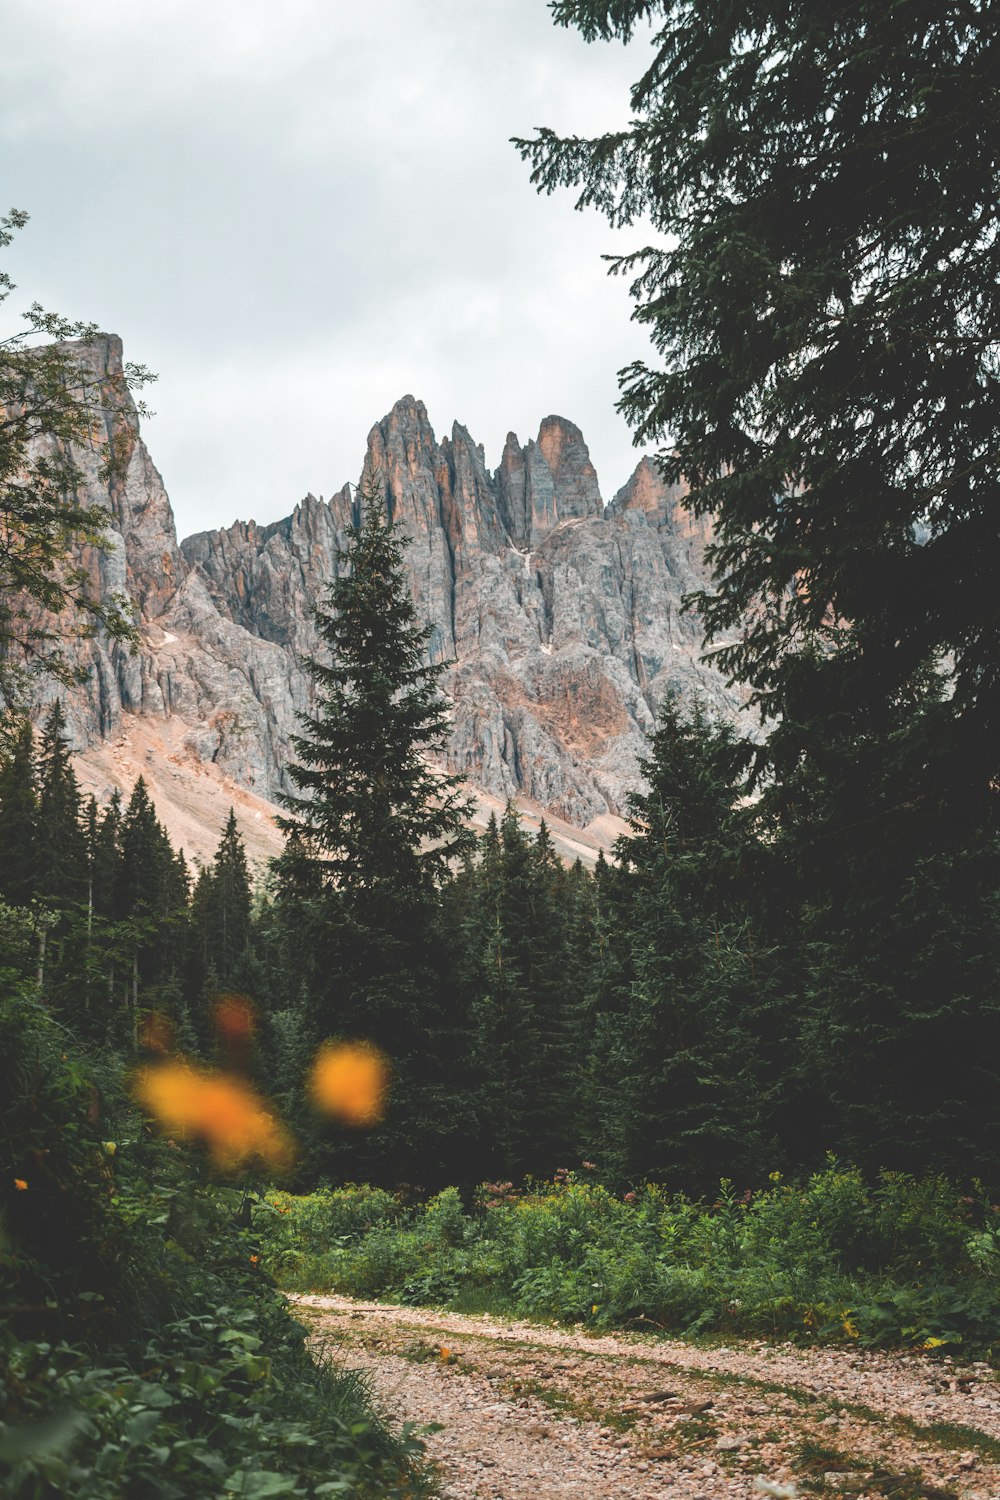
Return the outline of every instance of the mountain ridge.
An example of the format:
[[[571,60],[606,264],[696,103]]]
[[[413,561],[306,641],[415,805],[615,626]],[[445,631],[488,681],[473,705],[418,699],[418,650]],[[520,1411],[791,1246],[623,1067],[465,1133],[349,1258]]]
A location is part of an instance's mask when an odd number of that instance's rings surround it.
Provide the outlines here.
[[[699,693],[718,713],[735,716],[741,700],[702,657],[698,621],[680,607],[683,596],[707,583],[704,551],[711,529],[685,509],[683,489],[666,485],[654,461],[646,456],[606,505],[581,429],[567,419],[549,414],[525,445],[511,431],[495,470],[488,469],[483,448],[459,422],[439,441],[422,402],[407,394],[370,428],[361,468],[361,485],[382,484],[387,509],[409,538],[405,567],[419,617],[430,628],[430,659],[450,663],[441,685],[451,701],[451,730],[441,763],[495,802],[512,797],[577,829],[624,814],[659,707],[670,693]],[[125,734],[131,717],[171,721],[172,754],[207,766],[269,804],[286,789],[290,742],[312,691],[300,659],[319,648],[311,609],[325,582],[335,575],[348,524],[357,519],[357,492],[345,484],[326,501],[307,494],[284,519],[264,525],[242,520],[178,540],[168,494],[143,440],[135,413],[126,413],[131,448],[124,480],[101,480],[97,454],[81,456],[86,494],[112,513],[113,546],[87,561],[98,592],[125,586],[136,604],[143,645],[132,657],[101,636],[80,646],[81,686],[63,694],[75,748],[81,752]],[[99,380],[121,368],[121,342],[112,335],[81,347],[80,354]]]

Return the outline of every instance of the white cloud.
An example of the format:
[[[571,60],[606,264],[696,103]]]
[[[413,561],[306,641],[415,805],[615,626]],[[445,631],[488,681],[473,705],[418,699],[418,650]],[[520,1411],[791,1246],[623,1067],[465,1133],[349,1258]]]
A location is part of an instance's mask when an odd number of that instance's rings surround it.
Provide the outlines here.
[[[9,259],[26,296],[121,333],[129,356],[160,370],[147,437],[171,493],[182,533],[252,514],[261,522],[283,515],[306,489],[325,492],[357,474],[368,428],[405,391],[423,398],[439,433],[463,420],[495,463],[509,427],[525,439],[551,410],[577,421],[587,436],[607,496],[623,481],[636,459],[614,406],[617,367],[646,351],[621,282],[607,280],[599,255],[640,238],[615,236],[598,216],[574,214],[570,193],[539,199],[507,138],[542,123],[587,134],[614,127],[627,118],[627,86],[640,72],[643,48],[587,47],[575,33],[554,29],[542,0],[475,6],[464,0],[282,0],[87,0],[7,0],[0,68],[0,135],[8,200],[33,216]]]

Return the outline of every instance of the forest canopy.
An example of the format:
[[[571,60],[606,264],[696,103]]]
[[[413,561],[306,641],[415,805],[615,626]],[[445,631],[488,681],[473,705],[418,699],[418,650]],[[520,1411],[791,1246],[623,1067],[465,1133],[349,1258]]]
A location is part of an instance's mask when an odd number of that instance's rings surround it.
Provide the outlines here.
[[[658,358],[622,370],[620,406],[640,443],[657,443],[666,473],[690,484],[692,506],[715,517],[715,589],[697,601],[722,668],[748,684],[772,719],[817,711],[827,725],[877,726],[945,691],[949,709],[934,714],[940,775],[957,807],[972,799],[979,818],[995,773],[1000,709],[994,567],[998,553],[1000,253],[996,220],[1000,79],[996,17],[992,4],[919,0],[706,5],[690,0],[554,0],[553,19],[593,40],[652,34],[647,64],[631,90],[629,127],[591,138],[543,130],[516,143],[540,190],[569,187],[616,225],[649,224],[657,235],[646,247],[611,259],[611,271],[630,278],[635,319],[647,329]],[[784,772],[806,745],[793,728],[772,749]]]

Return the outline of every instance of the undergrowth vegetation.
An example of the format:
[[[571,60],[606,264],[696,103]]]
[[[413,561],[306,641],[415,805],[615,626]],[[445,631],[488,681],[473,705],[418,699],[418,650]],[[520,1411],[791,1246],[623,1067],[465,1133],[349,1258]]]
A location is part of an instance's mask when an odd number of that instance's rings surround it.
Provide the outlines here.
[[[193,1153],[154,1139],[121,1093],[121,1065],[84,1062],[61,1027],[34,1001],[10,990],[0,1000],[0,1312],[0,1491],[13,1500],[39,1500],[71,1494],[93,1500],[132,1495],[165,1500],[194,1495],[237,1495],[249,1500],[280,1496],[415,1496],[422,1492],[413,1438],[394,1439],[379,1422],[359,1377],[314,1365],[305,1350],[304,1337],[264,1269],[250,1231],[239,1226],[241,1193],[211,1184]]]
[[[651,1184],[618,1198],[593,1181],[564,1174],[554,1183],[488,1184],[465,1206],[457,1189],[449,1188],[421,1206],[405,1207],[392,1194],[364,1186],[298,1196],[270,1191],[253,1213],[263,1257],[281,1285],[299,1290],[326,1290],[470,1310],[487,1308],[594,1327],[663,1329],[690,1335],[773,1336],[804,1341],[1000,1354],[1000,1210],[985,1199],[962,1196],[946,1180],[885,1173],[869,1182],[858,1169],[833,1163],[802,1182],[785,1182],[776,1172],[765,1191],[738,1194],[725,1182],[716,1201],[694,1201]]]

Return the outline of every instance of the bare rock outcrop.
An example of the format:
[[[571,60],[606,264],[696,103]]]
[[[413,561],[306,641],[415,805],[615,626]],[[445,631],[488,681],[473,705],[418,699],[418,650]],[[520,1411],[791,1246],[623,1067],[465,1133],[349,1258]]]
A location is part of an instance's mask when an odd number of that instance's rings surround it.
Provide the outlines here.
[[[453,713],[444,762],[491,798],[519,797],[579,828],[624,810],[660,706],[668,694],[698,692],[723,714],[737,714],[740,701],[703,661],[698,619],[682,610],[682,596],[704,584],[707,525],[685,510],[683,491],[664,482],[655,461],[645,458],[606,508],[584,438],[572,422],[550,415],[523,448],[511,432],[495,472],[463,425],[438,442],[422,403],[406,395],[370,430],[361,478],[382,485],[387,509],[408,535],[407,569],[418,614],[430,627],[430,659],[451,663],[445,682]],[[91,502],[109,508],[115,544],[91,563],[102,589],[127,588],[137,606],[144,646],[132,657],[99,638],[82,646],[86,683],[70,695],[69,720],[80,748],[117,734],[124,714],[183,721],[182,744],[192,764],[211,763],[238,784],[272,800],[286,786],[291,737],[310,696],[301,658],[318,650],[312,607],[336,571],[348,524],[358,519],[356,494],[346,485],[326,501],[308,494],[285,520],[264,527],[248,521],[191,536],[178,546],[169,500],[133,419],[129,416],[131,455],[124,484],[102,485],[96,462],[85,468]],[[121,344],[108,337],[85,349],[96,371],[120,367]]]

